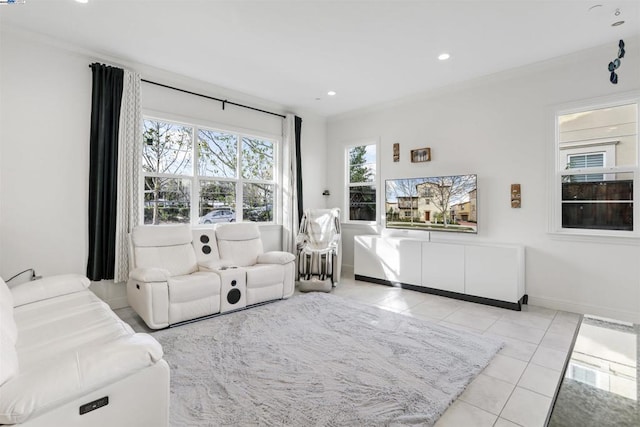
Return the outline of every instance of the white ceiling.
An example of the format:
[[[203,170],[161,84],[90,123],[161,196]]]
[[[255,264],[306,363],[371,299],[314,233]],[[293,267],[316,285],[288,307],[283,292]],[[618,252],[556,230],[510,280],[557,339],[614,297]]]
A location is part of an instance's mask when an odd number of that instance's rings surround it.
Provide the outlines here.
[[[89,4],[80,4],[72,0],[27,0],[26,4],[0,7],[0,23],[40,33],[106,55],[149,65],[279,103],[294,110],[303,109],[327,116],[410,96],[439,87],[609,43],[614,57],[618,39],[632,36],[640,32],[640,1],[579,0],[557,1],[532,0],[472,1],[305,1],[89,0]],[[447,61],[438,61],[437,55],[448,51],[452,57]],[[611,23],[621,18],[627,22],[621,26],[612,28]],[[333,98],[326,95],[329,89],[338,92]],[[621,10],[620,17],[613,16],[617,7]]]

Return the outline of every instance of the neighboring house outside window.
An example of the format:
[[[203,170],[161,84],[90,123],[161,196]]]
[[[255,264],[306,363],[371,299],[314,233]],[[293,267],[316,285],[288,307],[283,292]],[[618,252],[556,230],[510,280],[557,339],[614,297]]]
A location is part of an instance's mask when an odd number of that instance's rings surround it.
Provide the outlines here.
[[[256,137],[234,132],[171,122],[166,120],[145,117],[143,121],[143,141],[142,168],[144,179],[144,224],[187,223],[193,224],[243,221],[273,222],[276,191],[276,157],[278,142],[267,138]]]
[[[555,201],[554,206],[554,230],[576,234],[640,236],[638,222],[638,141],[637,137],[638,113],[638,99],[565,111],[556,114],[556,178],[554,186]]]
[[[377,147],[375,143],[352,146],[348,147],[346,151],[347,175],[347,208],[349,221],[361,221],[374,222],[377,218],[377,196],[378,192],[377,165]]]

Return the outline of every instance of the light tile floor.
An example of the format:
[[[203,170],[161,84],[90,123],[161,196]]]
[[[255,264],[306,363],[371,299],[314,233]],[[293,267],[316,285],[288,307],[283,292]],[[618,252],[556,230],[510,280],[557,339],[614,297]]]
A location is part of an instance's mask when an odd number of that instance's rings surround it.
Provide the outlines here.
[[[543,426],[575,331],[580,319],[580,315],[527,305],[519,312],[397,288],[357,281],[352,276],[344,275],[338,288],[333,289],[333,294],[392,311],[481,335],[493,336],[505,342],[504,347],[440,418],[434,427],[502,427],[513,426],[534,427]],[[115,312],[138,332],[151,332],[137,315],[128,307]],[[296,290],[295,295],[301,294]]]
[[[581,317],[577,314],[557,311],[529,305],[523,306],[523,311],[519,312],[397,288],[357,281],[347,275],[331,293],[395,312],[478,334],[496,337],[505,342],[505,346],[436,423],[436,427],[479,426],[498,427],[515,426],[532,427],[543,426],[553,398],[572,339]]]

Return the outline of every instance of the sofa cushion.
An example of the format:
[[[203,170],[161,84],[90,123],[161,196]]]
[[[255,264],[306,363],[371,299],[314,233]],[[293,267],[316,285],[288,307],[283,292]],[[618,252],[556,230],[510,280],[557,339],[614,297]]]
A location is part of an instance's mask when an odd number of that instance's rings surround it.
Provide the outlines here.
[[[248,222],[243,223],[220,224],[215,228],[220,256],[223,260],[231,260],[235,266],[250,266],[257,263],[257,257],[264,252],[259,230],[256,224]]]
[[[171,276],[176,276],[189,274],[197,271],[197,264],[195,254],[191,242],[174,246],[146,247],[134,247],[134,260],[135,264],[134,268],[148,268],[161,267],[167,270]]]
[[[219,249],[222,259],[226,261],[231,261],[234,266],[244,267],[247,266],[251,266],[257,263],[258,256],[263,252],[263,247],[260,239],[252,239],[254,240],[240,241],[234,241],[218,240]]]
[[[197,262],[192,244],[192,235],[190,225],[159,225],[157,226],[139,226],[134,228],[130,236],[133,249],[133,260],[131,269],[161,267],[169,271],[170,275],[175,276],[189,274],[197,271]]]
[[[271,264],[258,264],[250,267],[246,267],[246,283],[247,289],[252,288],[257,288],[270,286],[276,284],[282,284],[284,281],[285,268],[281,265]]]
[[[216,273],[210,272],[198,272],[188,275],[170,277],[168,281],[169,295],[169,300],[171,304],[195,300],[208,297],[215,295],[220,295],[220,278]]]
[[[53,359],[64,353],[73,352],[84,346],[91,346],[112,341],[121,337],[131,335],[134,331],[112,311],[109,306],[89,290],[78,292],[36,302],[15,308],[15,317],[18,328],[19,339],[16,345],[21,371],[27,370],[41,364],[48,364]]]
[[[47,277],[37,280],[22,283],[10,289],[14,300],[14,307],[16,307],[38,301],[59,296],[86,290],[90,286],[90,281],[84,276],[76,274],[66,274]]]

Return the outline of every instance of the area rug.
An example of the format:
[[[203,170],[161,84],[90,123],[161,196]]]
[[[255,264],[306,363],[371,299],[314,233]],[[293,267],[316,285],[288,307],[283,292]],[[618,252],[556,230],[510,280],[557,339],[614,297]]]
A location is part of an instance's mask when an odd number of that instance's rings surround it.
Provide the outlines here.
[[[452,329],[328,294],[313,293],[154,333],[154,337],[161,343],[171,370],[170,418],[172,427],[185,426],[345,426],[432,425],[503,345],[489,338]]]

